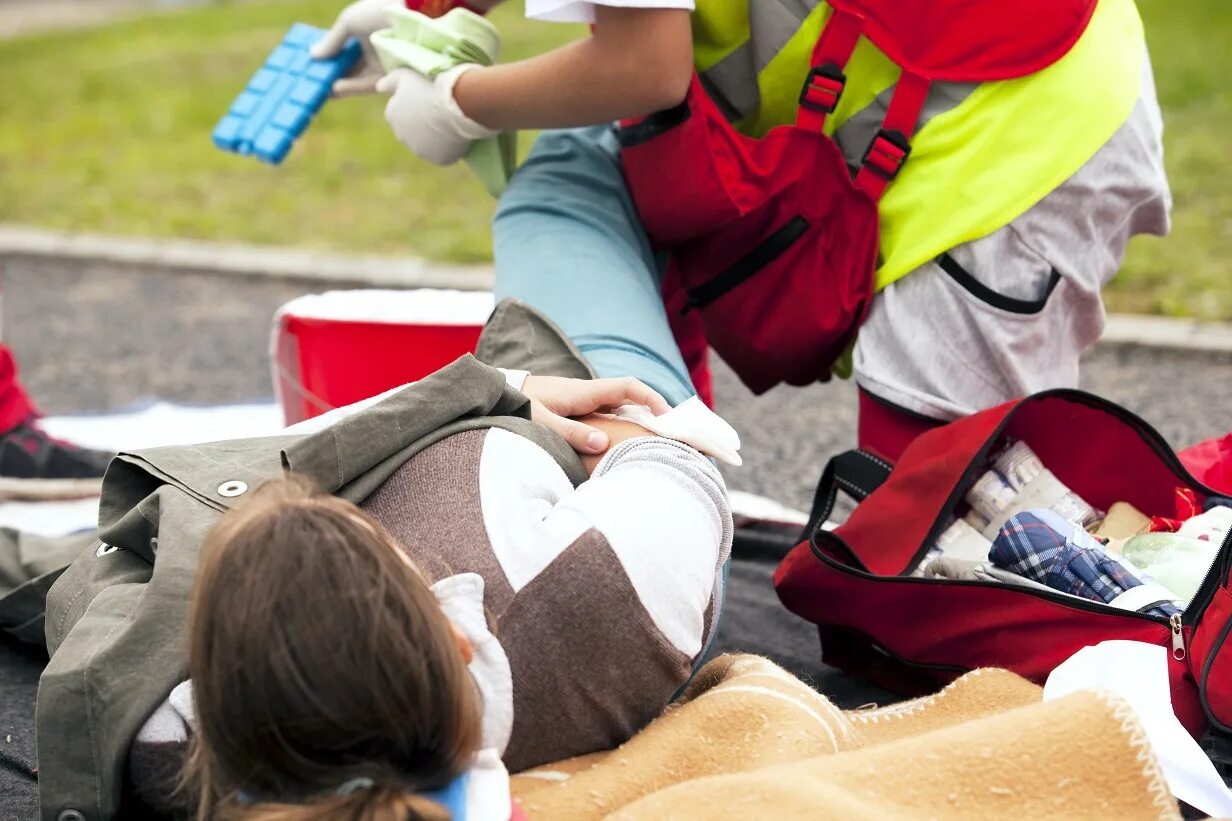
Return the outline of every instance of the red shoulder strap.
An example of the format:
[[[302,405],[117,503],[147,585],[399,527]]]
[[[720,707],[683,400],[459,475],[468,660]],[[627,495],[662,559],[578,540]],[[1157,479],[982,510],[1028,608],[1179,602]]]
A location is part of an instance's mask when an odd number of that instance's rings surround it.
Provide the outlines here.
[[[826,0],[836,10],[855,15],[863,20],[863,34],[900,67],[936,81],[982,82],[1026,76],[1047,67],[1067,54],[1084,32],[1099,0]]]
[[[797,113],[796,126],[820,133],[823,129],[826,117],[836,109],[846,82],[846,76],[843,70],[851,55],[861,33],[864,21],[859,16],[836,8],[825,25],[812,54],[809,71],[801,91]]]
[[[932,82],[921,75],[904,71],[896,87],[881,128],[870,142],[864,153],[861,166],[855,178],[855,184],[875,200],[879,200],[886,188],[897,176],[911,151],[910,140],[915,130]]]
[[[846,83],[845,67],[863,30],[865,19],[837,6],[826,24],[812,54],[810,71],[806,77],[799,98],[796,126],[819,133],[823,130],[827,115],[836,109]],[[866,149],[855,183],[875,200],[879,199],[888,185],[897,175],[910,153],[910,142],[927,96],[930,83],[923,75],[904,71],[897,86],[882,127]]]
[[[1085,30],[1098,0],[828,0],[833,10],[814,49],[809,70],[800,94],[795,126],[821,133],[828,115],[836,109],[846,83],[845,67],[862,33],[903,69],[881,128],[866,148],[854,183],[876,201],[897,176],[911,152],[910,140],[918,123],[932,80],[979,82],[1022,76],[1042,69],[1066,54]]]

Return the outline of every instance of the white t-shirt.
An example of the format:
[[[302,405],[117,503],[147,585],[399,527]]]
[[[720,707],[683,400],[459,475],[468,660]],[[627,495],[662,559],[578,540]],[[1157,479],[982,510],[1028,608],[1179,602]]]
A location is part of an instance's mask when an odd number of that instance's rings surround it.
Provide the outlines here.
[[[627,8],[660,8],[681,9],[692,11],[695,7],[695,0],[526,0],[526,16],[531,19],[552,22],[577,23],[595,23],[594,7],[598,5]]]

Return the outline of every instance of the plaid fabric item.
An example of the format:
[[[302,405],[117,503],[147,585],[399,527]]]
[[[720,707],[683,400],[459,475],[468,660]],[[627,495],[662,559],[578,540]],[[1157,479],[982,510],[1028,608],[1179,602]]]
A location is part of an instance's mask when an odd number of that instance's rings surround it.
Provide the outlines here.
[[[1107,604],[1127,590],[1142,585],[1143,581],[1103,548],[1091,535],[1047,510],[1034,510],[1013,516],[1002,527],[989,553],[989,559],[996,566],[1041,583],[1054,589]],[[1167,618],[1182,611],[1171,602],[1161,602],[1144,611],[1151,615]]]

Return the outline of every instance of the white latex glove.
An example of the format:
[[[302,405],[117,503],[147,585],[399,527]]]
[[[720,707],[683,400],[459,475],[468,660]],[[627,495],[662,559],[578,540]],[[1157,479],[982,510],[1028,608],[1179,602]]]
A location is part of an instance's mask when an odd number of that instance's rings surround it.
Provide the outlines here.
[[[450,165],[462,158],[474,140],[490,138],[499,134],[472,120],[463,112],[454,99],[453,90],[458,78],[466,72],[480,67],[474,64],[462,64],[440,74],[431,80],[409,69],[398,69],[381,78],[376,87],[379,92],[392,94],[385,110],[386,119],[398,140],[418,156],[437,165]]]
[[[390,27],[389,8],[405,8],[399,0],[355,0],[341,11],[330,29],[310,50],[310,55],[315,59],[325,59],[333,56],[341,50],[348,38],[356,37],[361,47],[361,57],[350,73],[336,81],[331,91],[334,96],[342,97],[375,92],[377,82],[385,72],[369,39],[373,32]]]

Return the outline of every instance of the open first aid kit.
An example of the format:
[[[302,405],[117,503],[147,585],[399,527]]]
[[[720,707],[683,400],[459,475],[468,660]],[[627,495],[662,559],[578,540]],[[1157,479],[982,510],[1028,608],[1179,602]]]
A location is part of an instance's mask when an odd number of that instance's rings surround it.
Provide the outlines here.
[[[993,408],[923,434],[893,464],[855,450],[833,458],[821,478],[805,540],[790,551],[774,574],[777,594],[789,610],[818,625],[824,662],[904,693],[924,692],[977,667],[1003,667],[1040,682],[1080,649],[1114,639],[1142,642],[1166,649],[1172,706],[1184,727],[1197,736],[1208,724],[1232,734],[1232,593],[1229,589],[1231,502],[1190,475],[1169,445],[1147,422],[1115,404],[1078,390],[1053,390]],[[831,531],[823,528],[840,489],[860,502],[846,522]]]

